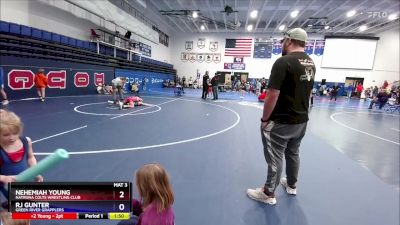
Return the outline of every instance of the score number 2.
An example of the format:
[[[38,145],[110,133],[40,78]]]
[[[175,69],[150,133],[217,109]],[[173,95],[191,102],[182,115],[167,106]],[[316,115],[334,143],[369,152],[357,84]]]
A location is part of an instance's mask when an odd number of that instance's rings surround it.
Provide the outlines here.
[[[119,197],[120,199],[124,199],[125,197],[125,192],[123,191],[119,191]],[[125,207],[125,204],[121,203],[122,204],[119,204],[118,208],[120,211],[124,211]]]
[[[124,191],[119,191],[119,197],[120,199],[124,199],[125,198]],[[118,207],[120,211],[123,211],[125,208],[125,206],[122,202]]]

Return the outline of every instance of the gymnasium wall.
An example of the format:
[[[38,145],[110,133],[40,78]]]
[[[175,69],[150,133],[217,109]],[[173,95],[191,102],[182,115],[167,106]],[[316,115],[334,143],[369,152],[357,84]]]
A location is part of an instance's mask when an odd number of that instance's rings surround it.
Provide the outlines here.
[[[10,56],[2,56],[0,64],[4,72],[4,88],[8,95],[9,99],[19,99],[24,98],[37,97],[36,90],[34,86],[34,74],[37,73],[38,69],[43,68],[48,78],[48,87],[46,90],[46,96],[56,96],[75,95],[92,94],[96,94],[96,84],[103,83],[110,83],[114,76],[114,68],[110,67],[75,63],[51,60],[26,58]]]
[[[377,35],[381,40],[378,40],[373,69],[371,70],[338,69],[320,68],[317,69],[317,75],[316,80],[327,79],[327,81],[340,82],[344,82],[346,77],[360,77],[364,78],[364,86],[367,87],[376,85],[381,86],[386,79],[390,83],[396,80],[399,80],[400,73],[399,66],[399,30],[392,30],[381,33]],[[322,58],[311,55],[317,65],[321,65]],[[345,50],[342,54],[346,54]]]
[[[49,82],[46,92],[46,97],[77,95],[96,94],[96,85],[103,84],[111,85],[111,80],[119,76],[126,77],[128,81],[125,89],[130,92],[130,83],[138,82],[140,86],[140,90],[142,90],[144,79],[146,84],[146,90],[157,88],[162,88],[162,83],[168,79],[173,80],[175,76],[166,74],[144,71],[116,69],[112,67],[75,63],[60,61],[41,59],[24,58],[11,56],[2,56],[0,64],[4,72],[4,87],[9,99],[19,99],[37,97],[36,89],[34,85],[34,76],[40,68],[44,69]]]
[[[224,69],[224,63],[233,63],[234,57],[232,56],[224,56],[225,42],[226,38],[249,38],[264,37],[261,35],[249,35],[249,33],[244,33],[240,34],[234,33],[199,33],[194,34],[174,35],[171,40],[172,54],[172,63],[177,71],[177,75],[187,77],[191,76],[195,78],[198,70],[201,75],[202,75],[208,70],[212,76],[217,71],[229,71]],[[280,57],[280,56],[272,54],[272,59],[255,59],[251,57],[244,57],[245,70],[236,70],[233,72],[249,72],[249,78],[256,78],[269,77],[271,68],[276,59]],[[217,63],[213,61],[209,63],[205,62],[199,62],[181,61],[181,52],[198,53],[215,53],[221,55],[221,60]],[[209,42],[218,42],[218,47],[216,51],[212,52],[209,48]],[[205,48],[198,48],[197,44],[199,38],[205,38]],[[189,51],[185,49],[185,41],[193,41],[193,49]]]
[[[258,35],[246,33],[239,34],[233,33],[215,34],[217,33],[200,33],[202,34],[178,35],[172,37],[172,62],[177,70],[178,76],[191,76],[195,79],[197,70],[202,76],[207,69],[212,74],[217,71],[229,71],[224,69],[224,62],[233,63],[233,56],[224,56],[225,38],[263,37],[262,35]],[[309,55],[314,61],[317,68],[316,81],[320,81],[325,78],[328,82],[335,82],[344,83],[346,77],[364,77],[364,86],[381,85],[385,79],[391,82],[399,79],[399,29],[382,33],[376,36],[380,37],[378,43],[374,63],[373,70],[338,69],[322,68],[320,67],[323,56]],[[247,65],[245,70],[236,70],[233,72],[249,72],[249,78],[259,78],[264,77],[268,78],[273,64],[280,55],[276,55],[272,54],[272,58],[268,59],[255,59],[251,57],[245,57],[243,62]],[[218,49],[215,53],[221,53],[221,62],[217,63],[213,62],[197,62],[181,61],[181,52],[209,53],[209,41],[218,41]],[[205,47],[201,49],[197,47],[197,42],[199,38],[203,38],[207,41]],[[185,49],[185,41],[193,41],[193,50],[189,51]],[[310,35],[309,39],[324,39],[323,36],[314,35]],[[275,36],[274,38],[280,39],[283,36]],[[345,48],[342,54],[346,54]]]

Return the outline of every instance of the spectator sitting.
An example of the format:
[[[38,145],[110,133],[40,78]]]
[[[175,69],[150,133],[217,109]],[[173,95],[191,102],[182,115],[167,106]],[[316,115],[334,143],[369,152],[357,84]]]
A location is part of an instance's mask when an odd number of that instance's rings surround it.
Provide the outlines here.
[[[131,92],[135,94],[135,95],[139,95],[139,90],[138,85],[136,82],[132,84],[131,87]]]
[[[96,86],[96,90],[98,94],[105,94],[104,85],[101,83],[100,83]]]
[[[191,89],[193,86],[193,82],[192,77],[189,77],[188,84],[188,85]]]
[[[370,88],[367,88],[364,92],[365,96],[365,100],[368,100],[366,99],[371,98],[372,94],[372,92]]]
[[[250,91],[250,84],[251,83],[247,82],[245,84],[245,90],[248,94]]]
[[[379,109],[382,109],[383,107],[387,102],[389,98],[389,94],[384,90],[381,88],[376,98],[373,99],[370,104],[369,109],[372,109],[373,105],[373,104],[378,103],[379,103]]]
[[[112,86],[108,85],[103,85],[104,93],[107,94],[112,94],[113,90],[112,91]]]
[[[164,88],[169,87],[169,80],[166,80],[163,82],[163,86]]]
[[[197,89],[198,87],[198,83],[196,79],[194,82],[193,80],[193,87],[192,85],[193,89]]]

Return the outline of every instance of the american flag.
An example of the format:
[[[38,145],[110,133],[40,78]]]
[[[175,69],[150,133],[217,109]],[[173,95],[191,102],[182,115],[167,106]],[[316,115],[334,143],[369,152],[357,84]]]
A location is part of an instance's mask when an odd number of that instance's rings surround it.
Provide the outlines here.
[[[251,55],[252,43],[252,39],[226,39],[225,50],[225,56],[245,56],[250,57]]]

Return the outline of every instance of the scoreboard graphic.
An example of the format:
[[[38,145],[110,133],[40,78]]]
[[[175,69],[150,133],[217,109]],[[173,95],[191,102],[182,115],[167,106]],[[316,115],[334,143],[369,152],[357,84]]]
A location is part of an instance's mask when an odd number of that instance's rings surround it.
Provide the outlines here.
[[[129,219],[131,214],[132,184],[129,182],[67,182],[45,182],[41,183],[23,182],[9,183],[9,211],[12,215],[12,219],[47,220],[66,220],[89,219],[103,219],[120,220]]]
[[[256,38],[254,43],[254,47],[253,58],[271,58],[272,54],[273,46],[273,41],[269,39],[257,38]]]

